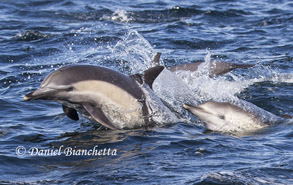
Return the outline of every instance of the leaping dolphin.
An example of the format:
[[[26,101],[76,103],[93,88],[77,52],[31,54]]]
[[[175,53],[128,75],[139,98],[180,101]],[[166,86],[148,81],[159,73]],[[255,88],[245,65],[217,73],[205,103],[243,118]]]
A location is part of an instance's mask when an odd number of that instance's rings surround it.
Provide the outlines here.
[[[47,76],[41,84],[39,89],[32,92],[24,96],[24,101],[40,99],[57,101],[61,103],[65,114],[70,118],[74,120],[78,120],[78,116],[77,111],[91,120],[99,123],[108,128],[113,129],[133,128],[146,126],[152,122],[151,116],[148,107],[149,106],[147,101],[146,94],[142,87],[146,82],[151,88],[153,80],[160,74],[164,67],[158,66],[145,71],[143,75],[138,75],[128,76],[116,71],[103,67],[87,65],[73,65],[63,67],[58,70],[53,72]]]
[[[285,119],[274,115],[262,109],[258,108],[254,105],[248,102],[242,102],[242,104],[245,104],[251,107],[245,109],[227,102],[208,101],[195,107],[190,105],[184,104],[183,107],[191,112],[201,120],[204,124],[207,130],[223,132],[230,133],[244,133],[254,131],[261,128],[267,127],[267,126],[279,123],[285,120]],[[259,113],[255,112],[259,110]]]

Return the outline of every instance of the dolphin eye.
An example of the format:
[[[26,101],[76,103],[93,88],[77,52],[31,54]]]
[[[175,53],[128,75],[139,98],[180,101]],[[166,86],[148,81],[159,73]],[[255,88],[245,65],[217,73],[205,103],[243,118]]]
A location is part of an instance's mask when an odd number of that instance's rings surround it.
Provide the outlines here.
[[[65,90],[67,91],[73,91],[74,89],[74,87],[69,87],[69,88]]]
[[[223,120],[225,120],[225,116],[221,115],[218,117]]]

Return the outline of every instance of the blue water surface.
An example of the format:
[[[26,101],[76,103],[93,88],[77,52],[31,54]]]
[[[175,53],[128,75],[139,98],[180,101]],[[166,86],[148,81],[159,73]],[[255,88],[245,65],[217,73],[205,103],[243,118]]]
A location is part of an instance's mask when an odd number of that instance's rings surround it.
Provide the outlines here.
[[[86,119],[75,122],[65,116],[60,105],[53,102],[44,101],[24,102],[22,96],[39,87],[42,80],[51,72],[67,64],[91,64],[105,66],[129,74],[142,70],[140,64],[155,52],[162,52],[162,63],[169,66],[203,60],[209,48],[214,60],[247,64],[258,64],[248,71],[240,70],[231,75],[246,76],[251,83],[237,94],[237,96],[277,115],[293,115],[293,3],[289,1],[262,0],[258,1],[243,0],[239,1],[212,0],[186,1],[165,0],[153,1],[132,1],[126,0],[118,1],[68,0],[46,1],[29,0],[25,1],[0,1],[0,111],[0,184],[7,184],[232,184],[293,184],[293,133],[292,124],[282,124],[271,127],[254,134],[240,137],[222,133],[207,132],[197,119],[186,113],[194,123],[180,122],[157,128],[113,131],[96,128]],[[55,150],[68,148],[75,149],[92,149],[97,146],[98,150],[111,149],[112,155],[58,155],[58,153],[30,155],[34,147],[40,150]],[[229,85],[222,88],[229,89]],[[211,91],[217,92],[211,87]]]

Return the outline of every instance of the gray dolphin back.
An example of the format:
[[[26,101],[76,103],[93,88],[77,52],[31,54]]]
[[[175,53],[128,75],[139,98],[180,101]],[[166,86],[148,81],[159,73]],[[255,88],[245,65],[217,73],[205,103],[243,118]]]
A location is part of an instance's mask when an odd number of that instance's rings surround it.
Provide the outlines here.
[[[112,70],[104,67],[99,66],[85,65],[73,65],[69,66],[65,66],[47,76],[45,80],[41,84],[41,88],[53,83],[58,86],[67,86],[74,83],[81,81],[91,80],[95,80],[104,81],[110,83],[123,89],[134,97],[138,99],[142,98],[143,93],[133,79],[117,71]]]
[[[223,62],[211,61],[210,63],[209,76],[212,77],[221,75],[229,72],[235,69],[240,68],[245,69],[255,66],[253,65],[247,64],[243,64],[229,63]],[[193,62],[195,63],[190,63],[168,67],[169,70],[174,72],[175,71],[180,71],[178,70],[187,71],[197,71],[200,65],[204,63],[202,62]]]

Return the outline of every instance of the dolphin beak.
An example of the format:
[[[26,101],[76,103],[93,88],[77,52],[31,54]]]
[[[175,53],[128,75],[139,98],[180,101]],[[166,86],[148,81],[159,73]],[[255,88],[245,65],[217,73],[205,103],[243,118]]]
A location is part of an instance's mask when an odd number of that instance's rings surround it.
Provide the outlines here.
[[[40,88],[42,89],[38,89],[30,93],[25,95],[23,99],[24,101],[28,101],[38,99],[45,99],[45,97],[47,97],[49,93],[53,91],[54,90],[50,89]]]
[[[56,93],[62,91],[70,91],[73,87],[70,85],[58,85],[60,86],[48,87],[40,87],[40,89],[38,89],[24,96],[24,101],[26,101],[38,99],[44,99],[49,100],[47,99],[51,97]]]
[[[191,105],[185,104],[183,104],[183,108],[187,110],[188,110],[194,114],[198,115],[196,114],[201,113],[209,113],[205,111],[201,106],[201,105],[196,106],[196,107]]]
[[[24,101],[28,101],[40,98],[43,93],[39,92],[42,90],[39,89],[37,90],[36,90],[30,93],[25,95],[23,99]]]
[[[24,101],[28,101],[31,100],[31,94],[33,93],[28,93],[30,94],[25,95],[23,99]]]
[[[197,107],[191,105],[185,104],[183,104],[183,108],[189,110],[193,110],[193,109],[201,111],[203,111],[203,110],[200,106],[199,104]]]
[[[187,104],[183,104],[183,108],[189,110],[187,109],[195,108],[192,106]]]

